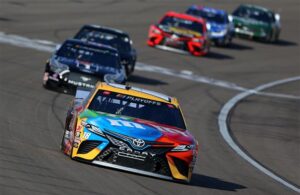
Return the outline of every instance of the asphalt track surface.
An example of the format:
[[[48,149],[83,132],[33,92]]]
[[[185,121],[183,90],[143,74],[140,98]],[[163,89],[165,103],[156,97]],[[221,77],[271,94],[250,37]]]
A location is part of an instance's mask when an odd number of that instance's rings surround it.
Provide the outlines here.
[[[45,60],[49,57],[50,53],[6,44],[0,44],[0,157],[0,194],[154,194],[298,194],[259,171],[235,153],[226,143],[220,134],[217,119],[221,108],[229,99],[236,95],[238,91],[151,72],[136,71],[130,80],[131,84],[175,96],[179,98],[190,130],[200,142],[200,151],[192,181],[190,185],[176,183],[81,163],[71,160],[60,152],[59,146],[63,130],[63,123],[67,107],[72,96],[42,89],[41,83]],[[145,0],[127,1],[88,1],[76,0],[38,1],[0,0],[0,31],[25,37],[60,42],[71,36],[84,24],[99,24],[122,29],[130,33],[138,52],[138,61],[178,71],[187,70],[197,74],[234,83],[246,88],[254,88],[265,83],[300,75],[300,35],[300,2],[296,0],[256,1],[251,2],[272,8],[281,14],[283,30],[278,44],[267,44],[255,41],[236,39],[230,48],[217,48],[213,47],[209,56],[201,58],[167,52],[147,47],[145,42],[149,25],[156,22],[167,10],[184,11],[186,7],[194,3],[221,8],[231,11],[242,1],[150,1]],[[270,96],[254,95],[239,102],[230,114],[229,127],[233,138],[251,157],[281,177],[299,188],[300,182],[300,103],[299,99],[282,98]],[[300,96],[300,82],[296,81],[269,88],[267,92]]]

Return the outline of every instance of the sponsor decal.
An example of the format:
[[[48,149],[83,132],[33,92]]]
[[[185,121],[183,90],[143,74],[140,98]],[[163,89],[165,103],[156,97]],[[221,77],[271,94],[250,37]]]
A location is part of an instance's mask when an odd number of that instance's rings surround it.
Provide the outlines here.
[[[179,134],[186,137],[189,137],[188,133],[186,132],[188,131],[184,131],[176,130],[171,128],[159,126],[151,124],[151,126],[152,126],[159,130],[159,131],[168,133],[173,134]]]
[[[80,137],[80,131],[76,131],[75,135],[76,137]]]
[[[84,126],[80,125],[77,125],[76,131],[79,132],[82,128]],[[73,118],[71,123],[74,121]]]
[[[107,119],[110,123],[110,125],[115,126],[117,126],[122,127],[122,126],[131,128],[146,129],[146,128],[141,125],[141,124],[133,122],[120,120],[111,119]],[[189,137],[189,134],[185,131],[178,130],[166,127],[164,127],[152,124],[148,124],[151,126],[162,132],[173,134],[179,134],[186,137]]]
[[[161,102],[151,100],[147,99],[145,99],[137,97],[127,95],[121,94],[117,94],[116,97],[126,100],[127,100],[137,103],[150,104],[160,106],[161,104]]]
[[[110,122],[110,125],[115,126],[120,126],[120,127],[122,126],[132,128],[145,129],[141,124],[133,122],[121,120],[110,119],[106,119]]]
[[[82,82],[78,81],[68,80],[68,83],[74,85],[82,87],[92,88],[96,87],[94,85]]]
[[[172,27],[171,26],[170,30],[176,33],[187,35],[201,36],[201,33],[191,30],[184,29]]]

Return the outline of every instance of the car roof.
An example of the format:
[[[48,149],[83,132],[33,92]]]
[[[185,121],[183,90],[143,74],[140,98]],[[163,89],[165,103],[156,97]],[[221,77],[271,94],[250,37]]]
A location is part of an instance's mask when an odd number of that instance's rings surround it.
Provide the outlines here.
[[[188,20],[201,23],[202,24],[206,23],[205,22],[205,20],[204,19],[193,16],[187,14],[174,12],[175,11],[171,11],[167,12],[164,16],[164,17],[169,16],[171,16],[179,18]]]
[[[171,97],[164,94],[149,90],[136,87],[132,87],[124,85],[112,83],[98,82],[96,86],[97,90],[105,90],[120,93],[133,96],[147,99],[162,102],[172,104],[177,107],[179,107],[179,105],[178,101],[175,97]]]
[[[267,12],[273,12],[269,9],[258,5],[250,4],[241,4],[240,7],[245,7],[251,9],[255,9]]]
[[[90,25],[85,25],[80,29],[88,28],[86,29],[91,29],[97,31],[101,31],[106,32],[108,33],[117,35],[122,36],[129,36],[128,33],[125,32],[121,30],[109,27],[97,25],[89,24]]]
[[[67,39],[63,44],[68,42],[71,43],[83,45],[87,47],[89,47],[97,49],[107,50],[113,53],[118,53],[117,49],[114,48],[108,45],[101,44],[92,42],[84,41],[76,39]]]
[[[217,14],[221,14],[223,15],[228,13],[225,11],[225,10],[213,8],[212,7],[200,6],[197,5],[193,5],[188,8],[189,9],[198,10],[202,10],[207,12],[211,12]]]

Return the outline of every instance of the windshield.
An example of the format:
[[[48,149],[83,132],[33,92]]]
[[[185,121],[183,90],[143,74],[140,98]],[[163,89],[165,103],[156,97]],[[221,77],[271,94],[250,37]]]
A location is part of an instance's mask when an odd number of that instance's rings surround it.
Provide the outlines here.
[[[218,14],[218,13],[209,12],[202,10],[195,10],[191,9],[187,11],[187,13],[195,16],[201,17],[207,20],[207,21],[221,24],[227,23],[229,22],[228,19],[227,15]]]
[[[88,108],[89,109],[94,111],[107,113],[127,116],[156,122],[162,124],[173,126],[177,127],[181,129],[186,129],[180,110],[174,106],[174,105],[156,101],[142,98],[123,94],[106,91],[98,90],[98,91]]]
[[[267,12],[259,9],[243,7],[239,7],[236,11],[234,11],[233,15],[235,16],[249,18],[260,21],[268,23],[273,22],[274,20],[273,14],[271,12]]]
[[[115,48],[121,52],[128,52],[131,50],[130,39],[128,36],[124,35],[119,35],[107,32],[104,32],[99,29],[100,30],[96,30],[87,28],[83,28],[76,36],[76,39],[80,39],[80,40],[93,42],[103,44],[108,45]]]
[[[182,28],[198,32],[203,33],[203,28],[202,23],[189,20],[179,18],[171,16],[168,16],[164,17],[160,23],[160,24],[169,26],[173,27]]]
[[[65,42],[62,46],[57,52],[57,56],[73,59],[74,59],[85,62],[98,64],[103,66],[107,66],[117,68],[115,67],[119,68],[119,60],[118,56],[114,55],[117,53],[111,52],[111,51],[99,48],[84,46],[86,45],[70,42]]]

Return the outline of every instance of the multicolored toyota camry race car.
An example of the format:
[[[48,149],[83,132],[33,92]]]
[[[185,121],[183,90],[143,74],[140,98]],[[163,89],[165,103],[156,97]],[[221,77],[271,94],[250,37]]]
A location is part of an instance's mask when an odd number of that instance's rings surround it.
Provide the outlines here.
[[[86,89],[77,89],[75,98],[67,114],[64,134],[61,146],[62,151],[73,159],[79,160],[98,165],[165,179],[178,181],[189,182],[191,178],[198,151],[198,143],[186,128],[185,122],[176,98],[171,97],[155,92],[143,89],[117,84],[111,84],[99,82],[95,88],[90,91]]]
[[[152,47],[156,47],[161,49],[183,53],[189,53],[196,56],[206,55],[209,51],[210,45],[210,41],[207,33],[206,24],[204,20],[190,15],[173,12],[167,12],[163,17],[157,25],[151,25],[149,31],[147,44]]]
[[[84,87],[93,88],[98,81],[104,80],[108,82],[124,83],[126,80],[125,68],[120,63],[119,55],[117,50],[109,46],[91,43],[73,39],[69,39],[64,42],[54,53],[47,62],[46,65],[43,80],[43,86],[47,88],[62,88],[65,90],[73,90],[77,87]]]
[[[280,33],[281,29],[280,20],[280,15],[275,13],[272,11],[260,6],[253,5],[249,5],[245,4],[246,5],[240,5],[232,14],[233,18],[233,22],[235,27],[235,35],[241,35],[246,36],[252,38],[257,38],[262,39],[268,42],[274,42],[278,40]]]
[[[225,46],[230,44],[232,40],[234,33],[234,26],[228,15],[226,11],[218,9],[208,7],[193,5],[187,9],[186,13],[194,16],[204,18],[206,21],[206,25],[209,32],[209,36],[212,41],[217,45]]]
[[[120,30],[101,26],[95,25],[84,25],[80,30],[74,37],[74,39],[78,39],[84,41],[93,42],[108,45],[112,47],[117,49],[119,52],[120,57],[121,61],[121,64],[125,66],[125,68],[127,76],[128,76],[133,73],[135,66],[135,65],[137,58],[136,50],[133,47],[133,43],[128,34]]]

